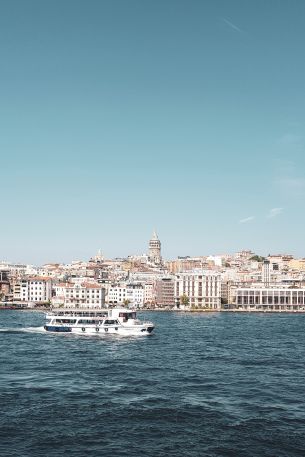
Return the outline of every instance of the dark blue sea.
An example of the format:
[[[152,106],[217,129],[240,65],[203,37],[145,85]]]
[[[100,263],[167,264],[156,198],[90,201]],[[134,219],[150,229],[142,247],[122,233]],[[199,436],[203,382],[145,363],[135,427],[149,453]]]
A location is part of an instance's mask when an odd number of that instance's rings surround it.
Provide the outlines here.
[[[49,457],[69,456],[82,457],[111,456],[147,457],[262,456],[305,456],[305,315],[287,314],[188,314],[163,312],[145,313],[145,317],[155,321],[156,333],[150,337],[127,338],[46,334],[34,329],[44,323],[44,314],[20,311],[0,311],[0,457]]]

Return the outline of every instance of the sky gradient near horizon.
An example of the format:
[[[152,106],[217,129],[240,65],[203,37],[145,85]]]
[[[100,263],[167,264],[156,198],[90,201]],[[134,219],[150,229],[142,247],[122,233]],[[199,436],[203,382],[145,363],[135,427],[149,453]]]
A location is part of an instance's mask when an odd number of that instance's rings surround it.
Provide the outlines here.
[[[305,112],[305,64],[303,47],[305,42],[305,2],[299,1],[152,0],[43,0],[0,0],[0,98],[1,218],[0,259],[36,263],[88,258],[100,248],[107,257],[124,256],[147,251],[147,243],[155,227],[162,243],[163,256],[219,254],[249,248],[260,254],[283,252],[305,257],[304,235],[305,169],[304,142]]]

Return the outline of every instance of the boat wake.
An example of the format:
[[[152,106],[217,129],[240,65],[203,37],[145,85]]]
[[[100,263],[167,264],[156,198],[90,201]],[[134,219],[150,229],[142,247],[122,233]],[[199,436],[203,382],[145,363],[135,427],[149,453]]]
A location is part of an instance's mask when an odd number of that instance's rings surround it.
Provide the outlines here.
[[[14,327],[10,328],[2,328],[0,329],[0,333],[14,334],[19,333],[45,333],[44,327],[42,326],[40,327],[34,327],[18,328]]]

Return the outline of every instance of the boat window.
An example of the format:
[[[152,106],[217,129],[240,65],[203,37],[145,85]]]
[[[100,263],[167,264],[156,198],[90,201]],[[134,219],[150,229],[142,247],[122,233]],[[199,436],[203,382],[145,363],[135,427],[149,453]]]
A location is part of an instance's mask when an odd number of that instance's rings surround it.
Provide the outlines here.
[[[116,320],[106,319],[104,322],[105,325],[113,325],[118,323],[118,321]]]
[[[129,319],[136,319],[136,314],[135,312],[123,313],[121,313],[123,312],[119,313],[119,317],[123,317],[124,321],[127,321]]]
[[[90,319],[79,319],[78,322],[80,324],[96,324],[100,322],[98,320]]]
[[[74,324],[76,321],[76,319],[59,319],[61,320],[56,320],[61,322],[63,323]]]

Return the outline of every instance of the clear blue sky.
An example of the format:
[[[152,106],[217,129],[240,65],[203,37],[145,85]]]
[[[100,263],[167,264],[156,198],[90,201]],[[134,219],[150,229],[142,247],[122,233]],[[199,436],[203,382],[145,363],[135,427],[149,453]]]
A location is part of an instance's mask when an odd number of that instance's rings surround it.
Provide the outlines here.
[[[304,152],[305,101],[305,3],[301,0],[240,1],[214,0],[81,0],[0,0],[0,79],[1,228],[0,258],[38,263],[87,258],[100,248],[109,257],[145,252],[154,227],[158,232],[166,259],[178,255],[202,255],[251,248],[259,253],[286,252],[305,257],[304,234],[305,163]]]

